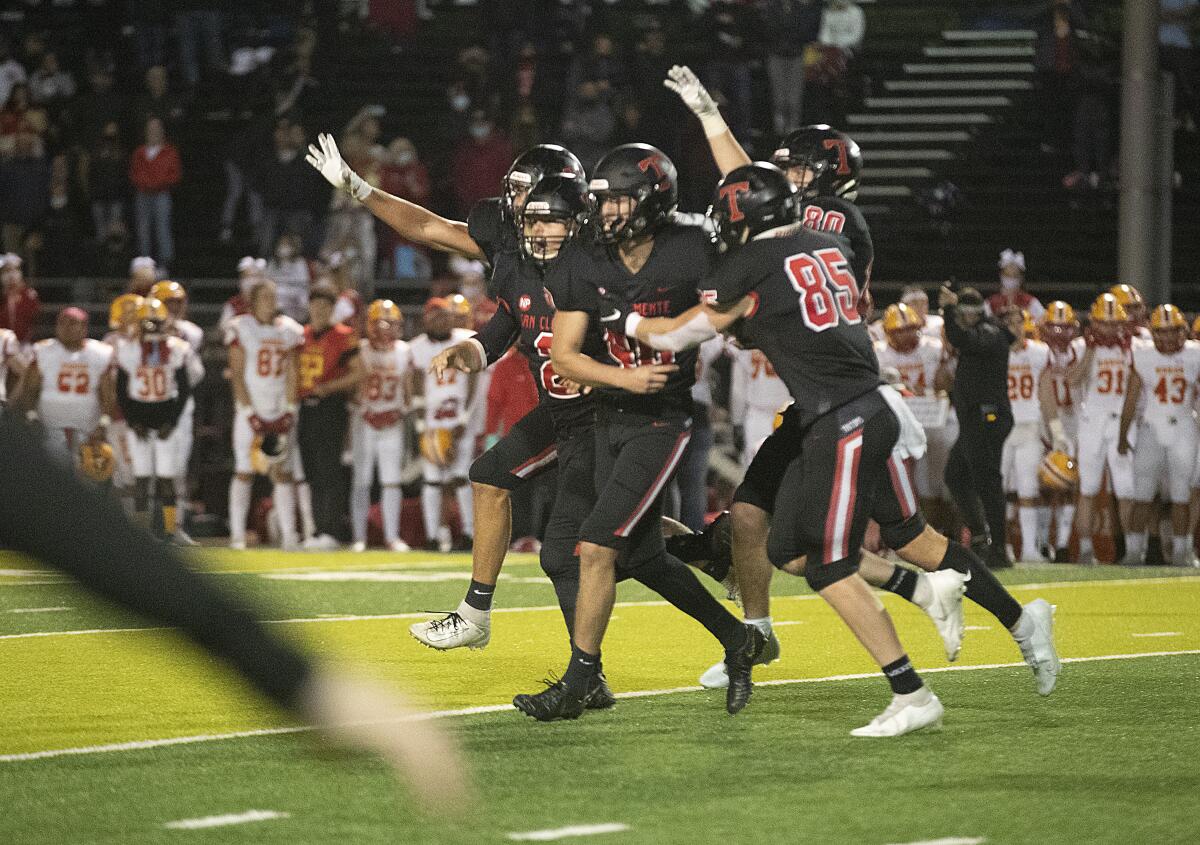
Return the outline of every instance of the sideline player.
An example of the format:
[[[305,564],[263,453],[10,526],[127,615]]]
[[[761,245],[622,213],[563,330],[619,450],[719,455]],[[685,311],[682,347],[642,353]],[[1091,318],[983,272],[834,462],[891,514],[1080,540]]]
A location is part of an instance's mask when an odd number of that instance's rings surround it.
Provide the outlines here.
[[[127,426],[120,408],[113,396],[112,421],[107,428],[107,440],[113,451],[115,464],[112,479],[112,488],[121,499],[128,512],[132,514],[134,479],[131,456],[128,449]],[[121,340],[131,338],[135,335],[137,311],[143,300],[142,296],[132,293],[124,293],[117,296],[110,305],[108,325],[109,330],[101,340],[115,351]]]
[[[40,421],[49,453],[78,466],[80,448],[85,442],[100,443],[107,438],[116,399],[105,379],[113,360],[114,351],[111,345],[87,338],[88,322],[87,314],[75,306],[59,311],[55,325],[55,336],[35,343],[20,391],[20,405],[27,409],[27,419]]]
[[[776,416],[791,400],[787,387],[760,350],[737,349],[732,356],[730,396],[730,417],[733,425],[741,425],[743,438],[742,467],[748,467],[762,444],[772,432]]]
[[[19,379],[26,369],[26,363],[21,351],[20,345],[14,332],[5,328],[0,328],[0,414],[7,403],[7,381],[10,373],[15,379]]]
[[[154,480],[154,499],[161,509],[163,534],[170,537],[176,533],[176,514],[174,481],[179,472],[179,423],[192,389],[203,376],[203,364],[187,343],[167,332],[168,311],[163,303],[151,296],[139,304],[134,338],[119,340],[113,356],[113,371],[116,399],[121,408],[128,427],[126,435],[134,473],[134,518],[148,528],[152,521],[149,507],[151,480]]]
[[[476,395],[477,379],[476,374],[464,374],[452,369],[437,373],[431,370],[434,359],[443,351],[463,341],[474,333],[453,326],[453,316],[447,299],[436,297],[426,301],[424,312],[424,332],[410,342],[411,365],[409,387],[415,403],[424,409],[420,438],[423,467],[422,507],[427,549],[448,552],[452,546],[450,529],[443,512],[445,495],[452,492],[456,497],[465,541],[469,542],[474,533],[473,493],[467,482],[473,455],[474,437],[468,430],[472,405]]]
[[[1197,566],[1190,529],[1190,488],[1197,456],[1198,432],[1194,412],[1200,368],[1200,343],[1187,339],[1188,323],[1178,308],[1168,304],[1157,306],[1150,317],[1151,344],[1133,344],[1128,388],[1121,414],[1117,450],[1122,456],[1133,450],[1134,502],[1126,537],[1126,565],[1144,565],[1147,529],[1153,501],[1164,477],[1170,502],[1173,540],[1171,558],[1174,566]],[[1136,447],[1131,447],[1127,436],[1136,416],[1138,420]]]
[[[381,512],[385,542],[392,552],[407,552],[410,548],[400,539],[399,526],[401,506],[401,472],[404,455],[404,418],[407,412],[406,384],[411,364],[409,345],[399,337],[404,315],[392,300],[378,299],[369,304],[366,314],[366,338],[360,341],[360,354],[364,369],[364,378],[359,388],[358,407],[363,423],[355,429],[352,501],[353,552],[366,550],[371,481],[377,470],[381,491]]]
[[[1110,292],[1096,298],[1090,310],[1091,320],[1081,340],[1082,349],[1075,364],[1069,368],[1068,377],[1073,387],[1078,386],[1082,397],[1082,410],[1078,424],[1078,440],[1079,494],[1077,520],[1079,532],[1079,563],[1094,563],[1092,540],[1094,512],[1094,500],[1098,493],[1107,467],[1118,509],[1121,527],[1129,527],[1133,499],[1133,455],[1118,451],[1120,418],[1124,403],[1132,358],[1133,326],[1124,308]],[[1132,547],[1127,543],[1126,554],[1134,556],[1143,555],[1145,550],[1136,548],[1138,538],[1131,535]],[[1125,434],[1131,446],[1136,442],[1136,427],[1130,427]]]
[[[297,351],[303,341],[303,329],[297,322],[277,312],[275,283],[264,278],[250,288],[250,312],[233,318],[226,327],[226,343],[229,347],[229,368],[236,407],[233,429],[234,472],[230,490],[230,549],[246,549],[246,522],[250,506],[251,488],[255,468],[251,455],[257,441],[271,443],[276,461],[269,470],[273,483],[273,501],[279,517],[284,548],[293,550],[299,547],[295,524],[296,500],[294,479],[300,464],[298,448],[291,437],[296,421],[298,368]]]
[[[1067,374],[1082,354],[1083,341],[1079,339],[1080,325],[1072,306],[1058,299],[1048,304],[1039,329],[1040,338],[1049,347],[1049,364],[1047,373],[1054,396],[1056,414],[1062,425],[1067,442],[1063,454],[1073,458],[1077,453],[1078,417],[1078,401]],[[1064,563],[1069,561],[1068,546],[1076,512],[1074,492],[1053,491],[1049,496],[1055,524],[1055,535],[1053,545],[1054,563]]]

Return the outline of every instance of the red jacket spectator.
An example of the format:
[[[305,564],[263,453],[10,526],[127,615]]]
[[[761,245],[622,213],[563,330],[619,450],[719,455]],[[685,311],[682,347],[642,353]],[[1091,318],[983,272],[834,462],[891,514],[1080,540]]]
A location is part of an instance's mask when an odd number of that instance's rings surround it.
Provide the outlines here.
[[[454,153],[451,170],[458,212],[464,220],[474,204],[484,198],[495,196],[500,192],[502,180],[512,162],[514,155],[508,139],[496,130],[492,121],[478,111],[472,118],[470,126],[471,136],[459,143]]]
[[[34,325],[40,309],[40,298],[36,291],[26,284],[21,274],[19,257],[11,254],[0,256],[0,279],[3,283],[3,289],[0,297],[0,327],[12,330],[22,345],[27,345],[32,342]]]
[[[167,141],[156,147],[145,145],[139,146],[134,152],[130,162],[129,177],[135,188],[143,193],[155,193],[169,190],[179,183],[181,176],[181,166],[179,154],[175,146]]]

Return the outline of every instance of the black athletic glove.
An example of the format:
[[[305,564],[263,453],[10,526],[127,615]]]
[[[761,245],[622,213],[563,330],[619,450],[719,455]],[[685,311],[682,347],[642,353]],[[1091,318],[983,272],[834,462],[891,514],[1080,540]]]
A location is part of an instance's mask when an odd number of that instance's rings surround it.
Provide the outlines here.
[[[601,303],[600,312],[600,320],[602,328],[617,333],[624,334],[626,320],[633,309],[625,299],[617,294],[604,290],[600,295]]]

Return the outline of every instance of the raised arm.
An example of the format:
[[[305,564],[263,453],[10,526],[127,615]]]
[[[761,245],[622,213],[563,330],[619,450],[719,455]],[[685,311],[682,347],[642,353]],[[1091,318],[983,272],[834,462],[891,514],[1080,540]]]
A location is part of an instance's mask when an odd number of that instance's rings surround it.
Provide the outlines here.
[[[715,163],[723,176],[739,166],[750,164],[751,160],[734,136],[719,112],[716,103],[689,67],[675,65],[669,71],[663,85],[678,94],[688,108],[700,121],[704,129]]]
[[[371,186],[350,168],[342,157],[332,136],[323,132],[318,138],[318,145],[309,144],[306,160],[333,186],[361,202],[376,216],[407,240],[443,251],[456,253],[472,259],[486,260],[483,251],[470,236],[464,222],[447,220],[420,206]]]

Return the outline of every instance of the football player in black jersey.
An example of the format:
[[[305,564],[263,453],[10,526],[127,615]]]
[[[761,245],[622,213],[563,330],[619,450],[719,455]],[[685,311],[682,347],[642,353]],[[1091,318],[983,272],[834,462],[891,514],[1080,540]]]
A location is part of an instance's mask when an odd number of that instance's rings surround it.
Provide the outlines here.
[[[641,314],[671,316],[697,303],[696,285],[709,269],[710,239],[703,228],[676,220],[677,185],[674,164],[659,150],[646,144],[628,144],[610,151],[599,161],[591,180],[593,237],[572,240],[551,267],[545,280],[558,308],[553,321],[552,364],[558,375],[595,389],[596,499],[580,530],[580,579],[572,656],[562,680],[540,694],[515,697],[515,706],[538,719],[575,718],[583,711],[586,692],[600,660],[600,648],[615,597],[615,583],[619,574],[659,569],[667,557],[660,528],[661,496],[691,436],[691,388],[695,375],[696,354],[693,349],[677,355],[657,353],[616,331],[602,329],[604,295],[615,295]],[[703,589],[690,571],[670,557],[673,585],[691,596],[687,606],[676,604],[703,623],[723,644],[727,658],[745,651],[758,655],[766,641],[758,631],[740,623]],[[741,709],[740,704],[726,702],[731,713]]]
[[[930,615],[941,634],[949,660],[955,660],[962,639],[962,615],[952,610],[953,594],[960,589],[947,570],[970,572],[965,595],[990,612],[1012,633],[1022,654],[1033,670],[1038,693],[1046,695],[1053,690],[1059,669],[1050,623],[1038,602],[1023,609],[972,551],[963,548],[927,526],[908,546],[895,547],[903,559],[928,571],[924,576],[899,567],[876,555],[864,552],[860,573],[865,580],[917,604]],[[799,222],[837,237],[859,284],[861,305],[870,300],[869,284],[874,252],[868,225],[853,202],[857,196],[862,164],[861,150],[850,137],[825,125],[798,128],[782,138],[771,158],[800,194]],[[766,543],[771,516],[785,467],[799,454],[799,421],[794,407],[787,408],[781,424],[763,444],[736,491],[731,509],[734,571],[747,620],[770,632],[769,587],[772,574]],[[703,124],[716,165],[725,175],[750,160],[725,126],[711,97],[688,68],[674,67],[665,85],[678,93]],[[720,686],[728,680],[719,664],[706,672],[700,681],[707,686]]]

